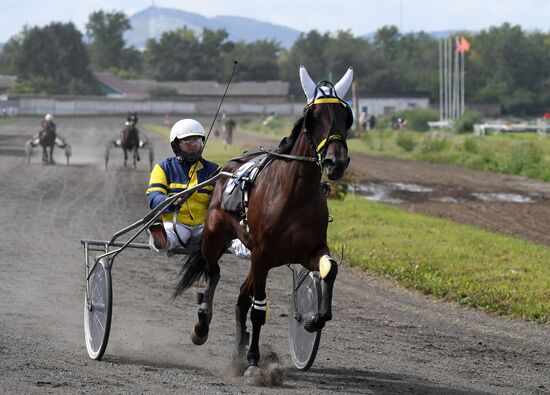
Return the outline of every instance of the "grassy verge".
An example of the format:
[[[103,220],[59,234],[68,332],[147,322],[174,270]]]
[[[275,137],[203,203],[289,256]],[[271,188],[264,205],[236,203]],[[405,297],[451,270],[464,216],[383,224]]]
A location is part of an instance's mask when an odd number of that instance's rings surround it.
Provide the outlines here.
[[[373,130],[365,133],[361,139],[352,139],[350,143],[350,150],[377,155],[385,155],[436,163],[452,164],[478,170],[482,170],[523,176],[544,181],[550,181],[550,138],[540,138],[536,133],[509,133],[498,135],[476,136],[469,134],[459,134],[448,132],[427,133],[408,131]]]
[[[343,244],[346,260],[367,269],[373,273],[394,278],[406,287],[490,312],[545,323],[550,322],[550,256],[550,249],[515,238],[481,230],[473,227],[416,214],[411,214],[389,206],[373,203],[355,196],[349,196],[343,201],[330,201],[331,214],[336,218],[329,226],[329,243],[334,251],[340,251]]]
[[[17,118],[9,117],[7,118],[0,118],[0,126],[8,124],[17,122],[18,119]]]

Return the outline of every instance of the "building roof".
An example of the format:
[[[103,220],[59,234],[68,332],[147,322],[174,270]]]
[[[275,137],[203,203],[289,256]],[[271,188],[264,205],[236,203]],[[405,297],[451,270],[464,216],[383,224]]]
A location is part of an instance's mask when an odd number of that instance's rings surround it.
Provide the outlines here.
[[[120,78],[113,74],[108,72],[93,72],[95,79],[99,82],[101,86],[103,91],[107,94],[117,94],[122,96],[133,97],[144,97],[148,96],[148,92],[143,90],[139,87],[129,83],[125,80]]]
[[[165,81],[143,80],[127,80],[128,83],[135,86],[146,92],[150,92],[151,90],[159,87],[172,89],[176,91],[178,95],[185,96],[221,96],[224,92],[226,87],[225,83],[221,84],[215,81]],[[233,82],[230,86],[227,93],[228,96],[273,96],[286,97],[289,93],[289,83],[282,81],[268,81],[262,82],[246,81],[240,82]]]

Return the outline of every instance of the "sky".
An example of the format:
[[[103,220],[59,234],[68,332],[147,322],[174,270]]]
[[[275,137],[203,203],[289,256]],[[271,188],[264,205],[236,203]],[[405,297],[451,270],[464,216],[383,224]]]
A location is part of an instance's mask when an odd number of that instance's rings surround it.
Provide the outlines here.
[[[201,0],[47,0],[0,0],[0,42],[4,42],[21,31],[24,25],[35,26],[43,26],[53,21],[72,22],[83,32],[89,14],[100,9],[108,11],[125,11],[129,16],[152,5],[198,13],[208,17],[220,15],[229,15],[247,17],[290,27],[305,32],[315,29],[321,32],[334,32],[338,30],[351,30],[354,35],[362,35],[374,32],[384,25],[395,25],[404,33],[423,31],[429,32],[453,30],[465,30],[475,32],[508,22],[514,25],[519,25],[526,30],[550,31],[550,0],[463,0],[451,2],[446,0],[362,0],[348,1],[326,0]]]

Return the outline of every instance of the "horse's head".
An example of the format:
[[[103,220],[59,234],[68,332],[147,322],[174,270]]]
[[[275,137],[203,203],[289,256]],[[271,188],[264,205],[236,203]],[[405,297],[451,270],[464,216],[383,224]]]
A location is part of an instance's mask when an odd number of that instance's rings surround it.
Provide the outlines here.
[[[338,83],[334,85],[326,81],[315,84],[306,71],[305,67],[301,66],[300,71],[300,78],[308,103],[304,111],[304,126],[309,143],[315,151],[321,165],[327,172],[329,179],[334,180],[340,179],[350,162],[346,140],[348,135],[348,131],[353,124],[353,114],[348,104],[342,100],[350,86],[353,78],[353,72],[351,67]]]
[[[128,112],[126,125],[131,128],[135,127],[138,121],[137,112],[132,113]]]

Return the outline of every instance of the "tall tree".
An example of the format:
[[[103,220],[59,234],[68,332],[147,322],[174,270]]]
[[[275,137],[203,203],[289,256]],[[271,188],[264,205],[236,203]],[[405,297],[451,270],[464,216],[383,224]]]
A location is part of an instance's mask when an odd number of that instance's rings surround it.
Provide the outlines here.
[[[87,34],[93,40],[90,46],[91,52],[91,59],[92,65],[95,69],[104,70],[113,67],[120,68],[125,45],[125,41],[123,37],[124,32],[131,28],[129,20],[125,14],[117,11],[107,12],[100,10],[90,14],[86,27]]]
[[[231,52],[223,53],[224,63],[226,66],[226,74],[229,74],[233,66],[233,59],[239,60],[238,72],[236,76],[236,80],[245,81],[256,81],[277,80],[279,76],[278,56],[281,49],[280,45],[272,40],[259,40],[251,43],[237,42]]]
[[[72,23],[52,23],[42,28],[34,27],[23,32],[24,36],[15,56],[14,66],[22,89],[36,92],[53,93],[69,93],[73,94],[94,92],[93,78],[89,70],[89,61],[85,46],[82,41],[82,35]]]
[[[199,42],[192,29],[185,28],[163,33],[158,43],[155,39],[149,39],[146,46],[145,55],[145,64],[148,75],[157,80],[164,81],[177,80],[181,81],[188,80],[196,71],[194,70],[200,66]]]
[[[285,80],[290,82],[290,88],[291,92],[299,96],[303,94],[298,74],[299,66],[304,65],[314,81],[328,79],[328,70],[325,54],[325,49],[330,37],[328,33],[321,34],[314,29],[306,34],[301,34],[295,42],[288,53],[282,58],[280,63],[281,79]]]

